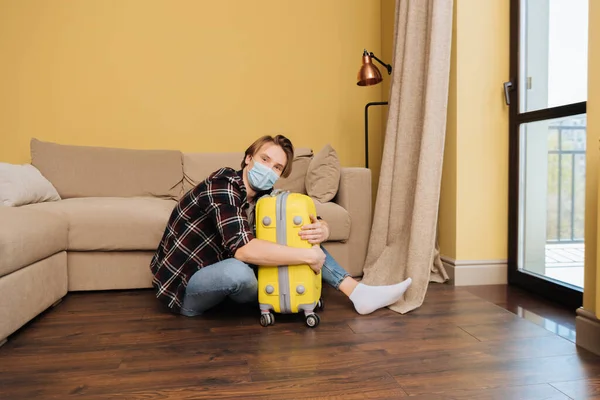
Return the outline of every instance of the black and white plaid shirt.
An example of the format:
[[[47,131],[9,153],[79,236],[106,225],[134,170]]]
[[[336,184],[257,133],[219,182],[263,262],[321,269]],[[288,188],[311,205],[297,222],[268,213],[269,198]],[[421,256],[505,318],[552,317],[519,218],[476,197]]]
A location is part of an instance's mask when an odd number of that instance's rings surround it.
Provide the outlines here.
[[[230,168],[222,168],[211,175],[181,198],[171,215],[159,246],[151,262],[150,268],[154,276],[153,283],[157,298],[174,311],[179,312],[188,282],[194,273],[204,267],[234,256],[235,252],[255,237],[248,220],[249,205],[241,171],[236,171]]]

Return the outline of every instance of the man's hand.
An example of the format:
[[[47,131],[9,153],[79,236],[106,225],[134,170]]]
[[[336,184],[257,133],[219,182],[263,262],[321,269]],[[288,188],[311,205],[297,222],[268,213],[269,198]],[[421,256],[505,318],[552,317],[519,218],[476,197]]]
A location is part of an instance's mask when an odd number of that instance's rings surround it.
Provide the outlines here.
[[[310,215],[311,224],[305,225],[301,227],[299,234],[303,240],[307,240],[310,244],[319,244],[326,241],[329,236],[329,229],[326,223],[323,223],[314,216]]]
[[[310,260],[308,263],[310,267],[315,273],[315,274],[319,274],[325,261],[326,255],[318,245],[314,245],[309,251],[311,252]]]

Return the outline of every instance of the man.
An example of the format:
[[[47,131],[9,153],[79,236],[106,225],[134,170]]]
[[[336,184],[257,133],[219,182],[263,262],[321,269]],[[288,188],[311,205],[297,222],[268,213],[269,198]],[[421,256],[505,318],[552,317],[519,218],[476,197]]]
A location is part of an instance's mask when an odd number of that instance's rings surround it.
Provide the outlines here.
[[[291,141],[280,134],[274,137],[265,136],[254,142],[246,151],[239,170],[223,168],[215,172],[181,198],[172,213],[160,244],[152,260],[150,267],[154,276],[153,283],[157,298],[174,312],[187,316],[197,316],[228,298],[238,303],[257,302],[258,292],[256,274],[250,265],[288,265],[307,264],[317,273],[322,270],[323,280],[348,296],[358,313],[367,314],[398,301],[411,283],[410,278],[396,285],[373,287],[357,282],[319,245],[328,239],[330,231],[327,222],[311,217],[311,223],[302,227],[300,236],[315,246],[308,249],[300,249],[256,239],[252,230],[253,210],[257,199],[270,192],[279,177],[288,177],[291,171],[294,150]]]

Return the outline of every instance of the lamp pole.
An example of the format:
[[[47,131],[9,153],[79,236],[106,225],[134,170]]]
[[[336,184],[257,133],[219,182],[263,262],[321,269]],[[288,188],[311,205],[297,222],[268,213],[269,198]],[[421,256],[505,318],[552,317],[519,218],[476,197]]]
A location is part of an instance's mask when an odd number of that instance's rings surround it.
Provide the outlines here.
[[[379,63],[386,68],[389,76],[392,72],[392,66],[385,63],[374,55],[372,52],[368,52],[365,48],[362,58],[362,65],[358,73],[357,80],[357,86],[369,86],[378,84],[383,80],[380,72],[376,66],[372,63],[371,59],[375,59]],[[389,102],[368,102],[365,107],[365,167],[368,168],[368,110],[370,106],[387,105]]]
[[[368,136],[368,110],[370,106],[388,105],[388,102],[370,102],[366,104],[365,109],[365,167],[368,168]]]

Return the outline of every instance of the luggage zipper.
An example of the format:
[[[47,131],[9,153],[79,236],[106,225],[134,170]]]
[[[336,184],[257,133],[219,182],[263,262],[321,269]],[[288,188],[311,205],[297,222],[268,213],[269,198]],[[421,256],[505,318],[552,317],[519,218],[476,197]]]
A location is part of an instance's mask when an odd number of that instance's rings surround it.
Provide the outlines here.
[[[285,192],[279,195],[277,201],[277,223],[276,227],[277,237],[277,242],[283,245],[287,245],[287,234],[286,217],[287,213],[286,206],[288,194],[289,193]],[[291,305],[289,289],[289,274],[288,265],[278,266],[278,273],[280,293],[280,308],[283,313],[291,313]]]

